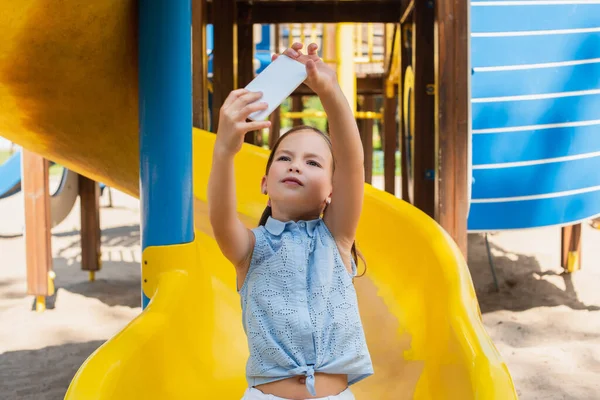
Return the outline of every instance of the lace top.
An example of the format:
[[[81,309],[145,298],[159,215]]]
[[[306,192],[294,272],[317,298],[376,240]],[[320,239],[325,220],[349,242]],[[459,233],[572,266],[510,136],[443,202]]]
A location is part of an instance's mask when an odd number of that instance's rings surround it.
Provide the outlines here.
[[[356,275],[356,265],[352,259],[353,275],[349,274],[341,258],[336,242],[322,219],[285,223],[269,217],[265,226],[253,229],[256,241],[247,276],[240,290],[244,329],[247,336],[250,356],[246,368],[246,375],[249,386],[254,386],[299,375],[306,375],[307,390],[315,397],[314,373],[347,374],[349,386],[374,373],[365,339],[352,277]]]

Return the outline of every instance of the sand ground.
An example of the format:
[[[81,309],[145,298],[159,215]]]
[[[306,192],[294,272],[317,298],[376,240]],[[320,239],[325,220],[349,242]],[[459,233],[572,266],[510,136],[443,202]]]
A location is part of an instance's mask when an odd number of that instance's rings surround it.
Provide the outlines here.
[[[57,290],[53,308],[43,313],[32,312],[33,298],[25,294],[26,289],[24,240],[21,234],[23,221],[22,197],[18,195],[0,201],[0,336],[0,399],[62,399],[72,377],[82,362],[103,342],[121,329],[140,312],[140,280],[139,204],[137,200],[113,190],[113,208],[105,207],[108,199],[105,193],[101,203],[102,249],[103,267],[95,282],[89,282],[86,273],[80,271],[79,212],[77,204],[66,220],[53,229],[52,241]],[[489,238],[500,289],[496,292],[490,270],[483,235],[473,233],[469,238],[469,263],[487,329],[510,369],[521,399],[600,399],[600,232],[585,224],[583,235],[583,270],[571,275],[562,275],[559,260],[560,228],[551,228],[490,234]]]

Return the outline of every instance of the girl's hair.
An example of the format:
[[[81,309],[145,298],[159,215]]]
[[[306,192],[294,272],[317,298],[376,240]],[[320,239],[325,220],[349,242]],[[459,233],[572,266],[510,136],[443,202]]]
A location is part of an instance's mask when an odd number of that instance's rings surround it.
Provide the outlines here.
[[[296,126],[287,131],[284,135],[279,137],[272,148],[267,162],[265,174],[268,174],[271,165],[273,161],[274,155],[283,139],[292,133],[304,130],[312,131],[318,133],[325,141],[329,147],[333,158],[333,152],[331,140],[327,134],[314,127],[306,125],[299,125],[301,126]],[[365,258],[356,246],[355,240],[352,245],[351,252],[353,259],[358,266],[358,258],[362,261],[365,267],[364,272],[358,276],[363,276],[366,272],[367,266]],[[272,209],[268,204],[259,220],[259,226],[263,226],[267,223],[268,218],[272,216]],[[333,165],[333,169],[335,169],[335,159]]]

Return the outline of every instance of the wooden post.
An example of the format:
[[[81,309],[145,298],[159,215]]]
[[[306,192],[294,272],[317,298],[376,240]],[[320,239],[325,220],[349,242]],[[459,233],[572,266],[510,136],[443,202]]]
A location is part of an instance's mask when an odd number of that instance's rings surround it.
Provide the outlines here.
[[[303,105],[302,96],[296,95],[292,97],[292,103],[291,108],[292,112],[299,112],[303,111],[304,106]],[[293,118],[292,121],[292,126],[299,126],[303,124],[303,119],[301,118]]]
[[[390,94],[388,89],[384,87],[384,96],[383,131],[382,137],[383,141],[384,157],[384,188],[387,193],[395,194],[395,168],[396,170],[395,156],[397,144],[397,135],[396,112],[397,110],[396,97]]]
[[[244,87],[254,79],[254,64],[253,66],[254,54],[253,25],[249,24],[238,23],[237,28],[237,65],[238,87]],[[244,138],[244,142],[252,144],[257,144],[258,131],[247,132]]]
[[[469,5],[465,2],[450,0],[436,0],[437,42],[438,68],[436,76],[436,93],[438,105],[437,120],[437,163],[436,168],[437,174],[435,200],[435,218],[456,242],[464,257],[467,258],[467,234],[469,149],[469,79],[470,73],[468,65],[469,52],[468,43],[468,11]],[[415,74],[420,69],[416,67]]]
[[[434,67],[435,63],[434,50],[434,9],[432,0],[415,1],[412,30],[413,46],[414,94],[415,102],[415,126],[414,139],[415,143],[414,166],[414,205],[433,218],[435,213],[435,98],[435,80]]]
[[[80,200],[81,215],[81,269],[89,272],[90,281],[95,281],[95,272],[100,270],[101,266],[101,235],[99,213],[99,205],[100,191],[98,183],[86,177],[79,175],[79,180],[78,184]]]
[[[410,47],[408,47],[409,43],[408,32],[408,24],[404,25],[399,25],[400,33],[400,39],[398,49],[398,55],[400,58],[400,79],[399,86],[398,105],[400,140],[400,157],[401,189],[401,197],[404,201],[411,202],[411,198],[409,194],[409,172],[407,155],[408,153],[406,133],[406,126],[411,122],[405,120],[404,111],[404,86],[407,67],[410,65],[412,55],[409,51]]]
[[[212,116],[212,126],[215,133],[218,128],[218,121],[220,109],[225,100],[232,90],[237,87],[236,64],[237,54],[236,19],[237,15],[236,0],[213,0],[212,5],[215,43],[213,54],[213,93]]]
[[[281,127],[281,117],[280,113],[281,113],[280,107],[277,107],[269,117],[271,124],[269,131],[269,147],[271,150],[278,139],[279,139]]]
[[[565,271],[569,273],[574,272],[581,269],[581,224],[575,224],[577,225],[566,226],[561,229],[561,264]]]
[[[54,294],[52,267],[50,202],[49,189],[49,162],[42,157],[32,152],[23,149],[22,157],[23,185],[25,216],[25,234],[27,277],[27,294],[36,296],[36,311],[44,311],[46,307],[46,297]]]
[[[360,121],[362,143],[364,152],[365,176],[365,182],[371,184],[372,180],[373,168],[373,134],[374,120],[367,118]],[[373,95],[365,95],[363,101],[362,107],[363,111],[375,111],[375,100]]]
[[[193,0],[192,5],[192,43],[193,81],[193,125],[198,128],[208,130],[210,126],[209,121],[208,92],[207,77],[208,73],[207,62],[206,33],[206,23],[207,19],[206,0]]]

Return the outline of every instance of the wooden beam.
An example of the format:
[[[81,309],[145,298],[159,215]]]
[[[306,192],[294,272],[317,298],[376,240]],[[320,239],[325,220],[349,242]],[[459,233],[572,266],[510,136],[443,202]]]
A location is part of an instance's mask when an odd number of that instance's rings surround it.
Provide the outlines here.
[[[101,266],[101,236],[99,210],[100,189],[98,183],[80,174],[78,184],[81,210],[80,214],[81,222],[81,229],[80,233],[81,239],[81,269],[90,272],[90,280],[93,281],[95,277],[95,272],[100,270]]]
[[[213,92],[212,115],[212,128],[216,132],[218,128],[218,122],[220,109],[226,98],[237,86],[237,74],[236,59],[237,55],[236,14],[236,0],[214,0],[212,3],[212,15],[214,26],[214,37],[218,38],[215,42],[213,53]]]
[[[364,95],[375,95],[375,96],[383,94],[383,85],[382,83],[384,78],[384,74],[372,74],[362,77],[357,77],[356,80],[357,95],[361,96]],[[314,96],[316,95],[307,85],[301,84],[290,96]]]
[[[209,126],[208,87],[207,75],[208,77],[206,38],[206,29],[207,13],[206,0],[193,0],[192,5],[192,44],[193,48],[192,52],[193,74],[193,125],[198,128],[208,130]]]
[[[254,54],[253,25],[244,23],[238,23],[237,28],[237,76],[238,82],[237,87],[244,87],[254,79],[254,64],[253,66]],[[244,138],[245,143],[256,144],[257,142],[257,131],[247,132]]]
[[[581,269],[581,224],[575,224],[577,225],[566,226],[561,229],[561,264],[565,271],[569,273],[574,272]]]
[[[456,242],[465,258],[467,257],[467,229],[469,166],[469,85],[468,11],[469,5],[465,2],[450,0],[437,0],[435,12],[438,36],[437,41],[438,68],[436,76],[436,93],[438,105],[437,120],[437,169],[435,201],[435,218]]]
[[[373,166],[373,137],[374,119],[363,119],[359,121],[360,131],[364,154],[365,182],[371,184],[372,180]],[[362,107],[362,111],[375,111],[375,101],[374,96],[370,95],[364,96]]]
[[[435,213],[435,90],[434,85],[435,81],[434,68],[434,9],[428,5],[428,1],[416,1],[413,13],[413,60],[414,82],[415,113],[414,146],[415,150],[414,159],[414,205],[433,218]]]
[[[268,23],[336,23],[353,22],[393,23],[398,22],[404,10],[402,3],[396,0],[374,0],[352,1],[322,0],[311,0],[307,1],[237,1],[237,9],[238,21],[255,24]]]
[[[47,160],[37,154],[23,149],[22,158],[24,204],[25,210],[25,240],[27,275],[27,294],[36,296],[37,311],[45,310],[45,297],[54,295],[54,287],[50,283],[50,274],[52,270],[51,233],[50,201],[49,190],[49,164]]]

